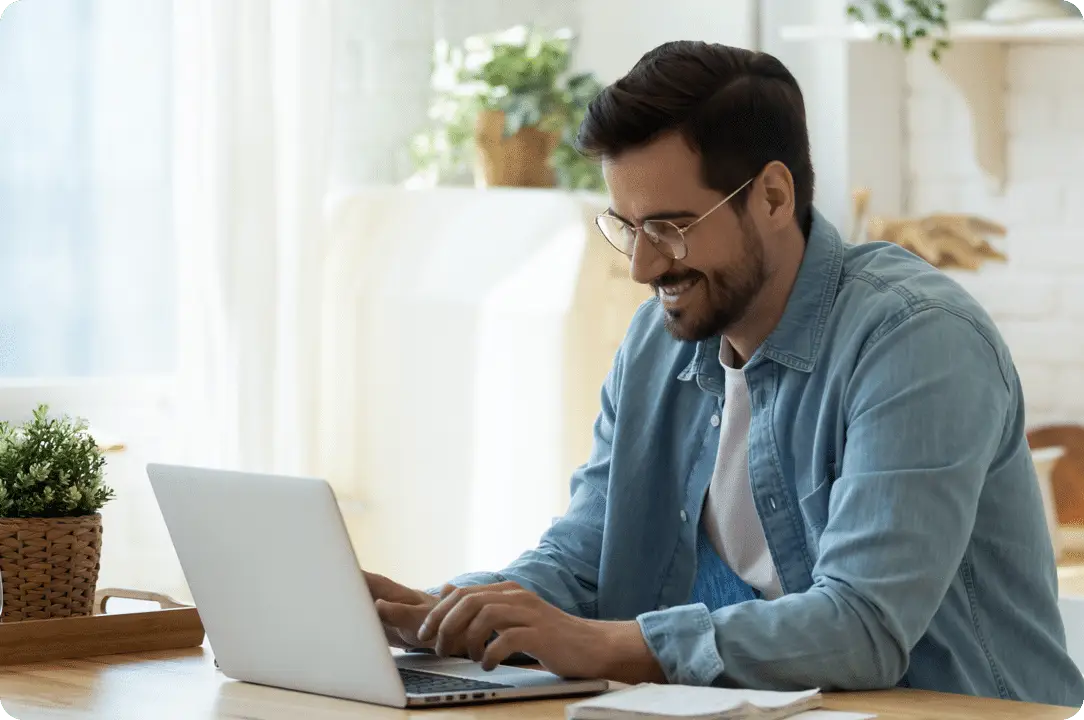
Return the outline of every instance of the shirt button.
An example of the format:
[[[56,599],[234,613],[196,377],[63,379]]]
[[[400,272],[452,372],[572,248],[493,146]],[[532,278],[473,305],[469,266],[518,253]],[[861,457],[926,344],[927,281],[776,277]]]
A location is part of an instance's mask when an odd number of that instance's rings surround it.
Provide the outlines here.
[[[681,510],[679,514],[680,518],[683,523],[687,521],[687,514],[685,510]]]
[[[715,414],[711,416],[710,422],[713,427],[719,427],[721,422],[720,418],[718,414]]]

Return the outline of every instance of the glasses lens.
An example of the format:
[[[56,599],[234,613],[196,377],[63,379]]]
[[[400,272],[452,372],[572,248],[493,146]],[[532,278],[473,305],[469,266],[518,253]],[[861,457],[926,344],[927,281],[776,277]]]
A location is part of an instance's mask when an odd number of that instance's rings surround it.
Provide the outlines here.
[[[609,215],[600,215],[596,220],[597,225],[607,241],[619,251],[626,255],[632,255],[635,239],[635,231],[621,220]]]
[[[667,221],[647,221],[643,227],[644,231],[654,242],[659,251],[672,258],[678,258],[683,255],[684,245],[684,238],[675,225]]]

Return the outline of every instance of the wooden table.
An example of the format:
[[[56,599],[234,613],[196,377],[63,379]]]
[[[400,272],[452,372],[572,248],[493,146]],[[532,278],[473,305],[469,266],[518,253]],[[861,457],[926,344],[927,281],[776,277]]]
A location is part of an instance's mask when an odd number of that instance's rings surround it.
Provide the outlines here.
[[[201,648],[57,662],[0,668],[0,703],[10,716],[23,720],[90,718],[105,720],[302,720],[463,720],[513,717],[522,720],[563,720],[566,701],[547,701],[457,708],[403,711],[232,681],[216,671],[207,645]],[[1074,714],[1074,709],[981,699],[916,691],[893,691],[825,696],[825,708],[877,714],[881,720],[1065,720]]]

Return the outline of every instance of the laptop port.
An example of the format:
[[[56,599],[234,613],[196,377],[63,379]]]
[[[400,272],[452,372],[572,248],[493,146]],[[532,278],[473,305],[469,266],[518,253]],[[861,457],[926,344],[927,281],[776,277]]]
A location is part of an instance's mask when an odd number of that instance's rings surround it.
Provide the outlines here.
[[[453,693],[453,695],[447,695],[445,696],[445,700],[449,701],[453,701],[457,698],[456,697]]]
[[[486,694],[482,692],[478,692],[473,694],[472,698],[475,699],[484,699],[485,695]]]
[[[464,700],[468,699],[468,695],[466,694],[460,694],[459,697],[460,700]]]

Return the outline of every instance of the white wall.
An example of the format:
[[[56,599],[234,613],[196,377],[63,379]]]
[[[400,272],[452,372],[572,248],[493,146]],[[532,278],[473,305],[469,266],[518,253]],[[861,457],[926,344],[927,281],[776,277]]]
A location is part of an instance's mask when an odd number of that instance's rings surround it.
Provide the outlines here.
[[[579,4],[581,43],[578,65],[597,73],[603,82],[612,82],[628,71],[645,52],[665,42],[675,40],[703,40],[753,48],[757,41],[755,36],[756,4],[753,0],[717,0],[710,2],[699,0],[685,0],[681,2],[659,2],[655,0],[582,0]]]
[[[1058,421],[1084,422],[1084,232],[1084,175],[1084,44],[1013,45],[1007,49],[1007,183],[1003,193],[987,184],[974,159],[972,148],[973,119],[955,87],[925,58],[918,54],[907,63],[909,194],[912,212],[958,211],[985,215],[1006,223],[1010,233],[1004,249],[1011,258],[1006,265],[991,264],[978,273],[953,274],[989,309],[1010,345],[1024,384],[1030,424]]]
[[[847,87],[848,47],[840,43],[799,43],[783,41],[780,33],[785,26],[810,24],[823,25],[843,24],[846,0],[760,0],[759,32],[761,49],[776,56],[796,78],[804,96],[816,178],[815,203],[829,220],[844,228],[849,218],[850,206],[850,155]]]

